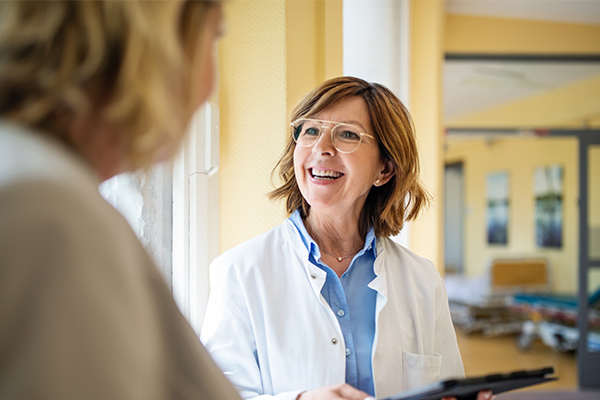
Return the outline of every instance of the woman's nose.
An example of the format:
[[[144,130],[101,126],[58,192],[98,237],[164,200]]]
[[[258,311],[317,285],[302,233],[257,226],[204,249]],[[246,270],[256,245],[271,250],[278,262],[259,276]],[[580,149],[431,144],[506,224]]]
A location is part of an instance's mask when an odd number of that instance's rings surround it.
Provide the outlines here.
[[[318,139],[313,146],[313,153],[323,155],[328,155],[333,156],[336,152],[335,148],[332,142],[332,137],[330,128],[324,127],[322,130],[321,134]]]

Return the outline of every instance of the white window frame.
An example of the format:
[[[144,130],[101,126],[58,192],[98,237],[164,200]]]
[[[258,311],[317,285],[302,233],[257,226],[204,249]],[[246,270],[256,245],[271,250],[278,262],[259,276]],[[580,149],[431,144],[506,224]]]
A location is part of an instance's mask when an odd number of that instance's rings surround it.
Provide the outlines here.
[[[219,162],[219,109],[217,103],[207,102],[193,117],[181,151],[174,161],[173,172],[173,245],[172,257],[173,261],[172,284],[173,295],[182,313],[188,320],[197,334],[200,333],[208,298],[209,288],[208,268],[211,262],[219,253],[219,176],[218,172]]]

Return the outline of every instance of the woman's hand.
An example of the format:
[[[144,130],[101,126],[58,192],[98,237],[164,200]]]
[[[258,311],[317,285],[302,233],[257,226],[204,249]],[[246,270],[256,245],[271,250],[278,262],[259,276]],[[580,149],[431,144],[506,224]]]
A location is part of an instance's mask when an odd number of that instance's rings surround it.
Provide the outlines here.
[[[494,395],[493,397],[493,392],[490,390],[485,390],[478,392],[477,399],[478,400],[489,400],[495,397]],[[458,400],[454,397],[445,397],[447,398],[443,398],[442,400]]]
[[[303,392],[298,396],[296,400],[334,400],[338,399],[351,400],[376,400],[368,394],[353,387],[347,384],[339,384],[337,385],[333,385],[321,387],[313,390]],[[479,400],[489,400],[487,399],[478,399]]]

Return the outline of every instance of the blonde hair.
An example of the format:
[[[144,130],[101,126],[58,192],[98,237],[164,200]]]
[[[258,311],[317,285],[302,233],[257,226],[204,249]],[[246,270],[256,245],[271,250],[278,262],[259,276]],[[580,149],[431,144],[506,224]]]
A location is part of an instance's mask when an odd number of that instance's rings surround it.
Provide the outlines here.
[[[149,165],[156,157],[158,152],[174,153],[180,145],[187,124],[197,104],[192,71],[198,67],[198,60],[194,59],[201,42],[208,8],[220,3],[213,1],[146,1],[142,0],[110,1],[28,1],[0,2],[0,116],[63,138],[68,141],[66,129],[69,121],[92,111],[101,110],[103,118],[123,131],[128,149],[130,165],[135,168]]]
[[[421,210],[429,204],[430,197],[419,181],[419,160],[414,130],[410,114],[398,98],[388,89],[378,83],[370,83],[358,78],[350,77],[340,77],[326,81],[307,95],[293,110],[290,122],[300,118],[311,117],[331,105],[349,97],[357,96],[365,101],[372,124],[371,128],[377,140],[382,159],[391,161],[395,170],[395,175],[384,185],[372,188],[368,195],[359,219],[359,231],[364,235],[369,227],[373,227],[376,236],[388,236],[398,234],[402,228],[405,220],[415,219]],[[286,203],[286,209],[289,214],[299,209],[303,218],[307,217],[311,207],[303,197],[296,182],[293,159],[295,144],[292,135],[288,132],[286,147],[272,173],[272,179],[277,175],[282,183],[268,195],[272,199],[283,199]]]

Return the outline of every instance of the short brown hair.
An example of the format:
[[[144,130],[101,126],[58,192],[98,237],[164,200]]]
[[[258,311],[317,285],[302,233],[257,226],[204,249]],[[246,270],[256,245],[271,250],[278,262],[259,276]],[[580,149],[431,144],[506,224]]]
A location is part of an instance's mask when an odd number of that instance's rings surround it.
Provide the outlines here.
[[[154,1],[134,0],[122,1],[0,1],[0,116],[65,139],[68,121],[93,110],[101,110],[103,118],[122,129],[129,151],[129,164],[134,168],[150,165],[159,151],[172,154],[178,149],[186,127],[194,111],[193,104],[197,104],[192,71],[198,67],[194,52],[202,39],[208,8],[221,4],[217,1]]]
[[[292,112],[290,122],[300,118],[311,117],[331,105],[350,97],[357,96],[365,101],[372,124],[371,128],[376,138],[382,159],[392,161],[396,174],[384,185],[371,188],[361,213],[359,224],[359,230],[363,235],[369,227],[373,227],[377,236],[397,235],[403,227],[404,221],[416,218],[420,211],[429,203],[430,197],[419,180],[419,160],[414,130],[410,114],[399,99],[388,88],[376,83],[370,83],[356,77],[338,77],[325,82],[305,96]],[[288,133],[286,146],[272,173],[272,179],[277,175],[282,183],[268,195],[272,199],[284,199],[286,203],[286,211],[290,214],[299,209],[303,219],[308,215],[310,206],[303,197],[296,182],[293,157],[295,145],[292,135]]]

